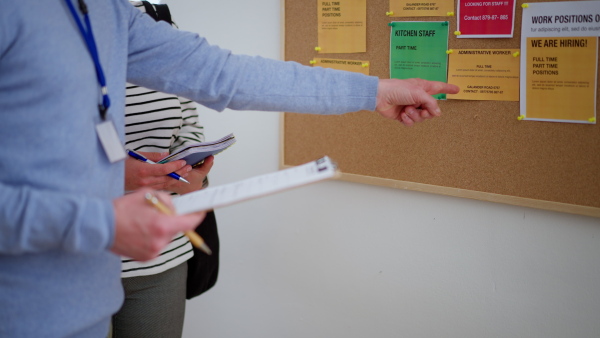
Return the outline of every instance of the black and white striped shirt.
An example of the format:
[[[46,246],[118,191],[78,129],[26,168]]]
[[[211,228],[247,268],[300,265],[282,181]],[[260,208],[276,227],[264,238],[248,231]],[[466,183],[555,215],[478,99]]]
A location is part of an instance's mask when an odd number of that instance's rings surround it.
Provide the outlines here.
[[[195,103],[189,100],[180,98],[176,96],[155,91],[146,88],[128,84],[126,91],[125,130],[126,148],[147,152],[173,152],[189,143],[195,143],[204,141],[203,127],[199,123]],[[184,262],[193,256],[192,246],[183,234],[178,234],[156,259],[144,262],[136,261],[123,257],[122,278],[151,275],[163,272]]]
[[[173,152],[189,143],[195,143],[204,141],[203,127],[199,123],[195,103],[189,100],[180,98],[174,95],[162,93],[142,87],[128,84],[126,89],[125,130],[126,148],[138,151],[151,152]],[[186,261],[193,256],[192,246],[186,236],[178,234],[161,253],[157,258],[143,263],[123,257],[122,278],[157,274],[174,267]],[[147,12],[141,1],[129,1],[142,12]]]

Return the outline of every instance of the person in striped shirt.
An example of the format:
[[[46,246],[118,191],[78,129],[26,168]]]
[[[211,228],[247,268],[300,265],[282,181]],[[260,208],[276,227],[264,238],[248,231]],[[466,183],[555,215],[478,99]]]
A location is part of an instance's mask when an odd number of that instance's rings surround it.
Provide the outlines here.
[[[187,261],[194,255],[191,244],[183,233],[178,233],[156,258],[142,262],[126,257],[122,258],[122,281],[125,293],[125,301],[119,312],[112,317],[112,333],[114,337],[181,337],[185,311],[187,270]],[[154,162],[191,144],[204,141],[204,127],[200,124],[195,103],[187,99],[127,83],[126,91],[125,126],[125,147],[140,153]],[[125,171],[125,191],[132,191],[144,187],[169,191],[177,195],[201,189],[208,184],[207,175],[212,167],[214,158],[210,156],[200,166],[193,168],[182,160],[167,164],[159,165],[147,164],[131,158],[126,158]],[[156,15],[161,12],[151,12],[154,6],[148,2],[130,1],[134,6],[156,19],[165,19]],[[180,182],[165,175],[175,171],[191,183]],[[163,11],[167,5],[162,5]]]

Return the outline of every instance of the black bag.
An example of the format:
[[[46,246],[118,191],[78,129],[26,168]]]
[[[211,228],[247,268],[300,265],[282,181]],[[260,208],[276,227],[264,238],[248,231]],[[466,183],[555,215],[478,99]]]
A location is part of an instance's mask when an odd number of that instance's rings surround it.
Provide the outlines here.
[[[208,211],[203,222],[194,230],[201,236],[212,251],[212,255],[208,255],[202,251],[194,247],[194,256],[187,261],[188,268],[186,299],[190,299],[199,295],[205,292],[215,285],[218,276],[219,264],[219,240],[215,215],[213,211]]]
[[[204,239],[205,242],[212,251],[212,255],[208,255],[197,248],[193,247],[194,256],[187,261],[188,268],[186,298],[191,299],[205,292],[215,285],[218,276],[219,260],[219,240],[215,215],[213,211],[209,211],[202,223],[194,230]],[[143,3],[146,13],[157,21],[164,21],[173,24],[167,4],[152,4],[144,0]]]
[[[156,21],[165,21],[169,23],[169,24],[173,24],[168,6],[165,4],[153,4],[147,1],[142,1],[145,8],[146,13],[152,17]]]

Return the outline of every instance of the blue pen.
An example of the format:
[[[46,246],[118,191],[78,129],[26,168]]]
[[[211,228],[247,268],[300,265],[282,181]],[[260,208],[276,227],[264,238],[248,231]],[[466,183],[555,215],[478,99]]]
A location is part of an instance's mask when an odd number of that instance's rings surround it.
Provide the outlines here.
[[[156,164],[156,163],[146,158],[140,154],[132,150],[128,149],[127,150],[127,154],[133,158],[137,159],[137,160],[151,164]],[[187,180],[177,174],[173,172],[167,175],[177,180],[183,181],[184,182],[190,184]]]

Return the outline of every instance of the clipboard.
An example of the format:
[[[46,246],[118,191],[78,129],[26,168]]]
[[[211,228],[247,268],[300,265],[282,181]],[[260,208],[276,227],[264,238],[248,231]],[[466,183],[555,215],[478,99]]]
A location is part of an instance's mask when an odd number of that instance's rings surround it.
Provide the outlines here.
[[[317,182],[338,177],[340,173],[336,164],[327,156],[317,160],[301,165],[267,174],[257,176],[231,183],[214,187],[210,187],[205,189],[182,195],[173,197],[172,201],[177,214],[185,214],[194,212],[210,210],[230,205],[251,199],[272,194]]]

